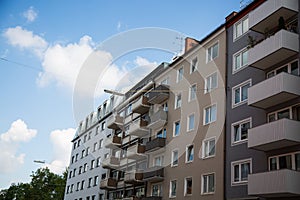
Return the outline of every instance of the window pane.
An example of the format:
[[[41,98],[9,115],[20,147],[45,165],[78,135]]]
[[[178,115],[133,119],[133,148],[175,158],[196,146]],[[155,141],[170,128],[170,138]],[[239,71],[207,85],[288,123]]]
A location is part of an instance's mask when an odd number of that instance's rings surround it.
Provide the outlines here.
[[[236,89],[234,92],[236,93],[234,94],[235,100],[235,104],[239,103],[241,101],[240,98],[240,88]]]
[[[194,115],[190,115],[192,116],[189,116],[189,130],[193,130],[194,128]]]
[[[241,55],[239,54],[240,55],[236,55],[235,58],[235,68],[236,70],[240,68],[241,66]]]
[[[248,61],[248,51],[244,52],[242,54],[242,66],[243,66],[247,65]]]
[[[244,163],[246,164],[241,164],[241,180],[244,181],[248,180],[248,175],[250,171],[250,163]]]
[[[250,122],[248,122],[241,125],[241,140],[244,140],[248,138],[248,130],[250,127]]]
[[[210,108],[206,108],[205,111],[205,124],[209,123],[210,121]]]
[[[179,135],[180,131],[180,122],[176,122],[175,125],[175,136]]]
[[[242,35],[242,24],[240,23],[236,25],[236,37],[240,37],[238,36]]]
[[[211,156],[215,154],[215,140],[211,140],[210,142],[209,140],[209,155]]]
[[[240,181],[239,176],[239,165],[235,165],[234,168],[234,182],[239,182]]]
[[[173,165],[177,165],[178,163],[178,151],[173,151]]]
[[[298,68],[298,61],[291,63],[291,74],[295,75],[299,75]]]
[[[295,169],[298,171],[300,171],[300,153],[296,154],[295,155]]]
[[[208,192],[214,192],[214,174],[212,174],[207,177],[209,177],[208,186]]]
[[[211,108],[211,119],[212,123],[214,121],[216,121],[216,113],[217,115],[216,110],[216,105],[213,105]]]
[[[176,181],[172,181],[171,184],[171,196],[176,196]]]
[[[287,155],[289,156],[283,156],[279,157],[279,169],[292,169],[292,164],[291,155]]]
[[[275,121],[276,120],[275,115],[276,114],[272,114],[268,116],[268,121],[271,122]]]
[[[277,170],[277,163],[276,158],[271,158],[270,161],[270,165],[269,163],[270,167],[271,172],[273,170]]]
[[[216,73],[212,75],[211,78],[211,87],[209,88],[213,89],[217,87],[217,73]]]
[[[285,66],[281,68],[277,70],[276,69],[276,74],[278,74],[282,72],[286,72],[287,74],[288,70],[288,66]]]
[[[242,86],[242,98],[241,96],[242,100],[243,101],[248,99],[248,89],[250,86],[250,84],[246,84],[248,85]]]
[[[277,113],[278,120],[284,118],[290,118],[289,113],[290,115],[289,110],[290,109],[286,109],[286,110],[281,111]]]
[[[186,194],[192,194],[192,179],[190,178],[188,179],[186,179]]]
[[[213,48],[213,53],[212,57],[213,59],[217,57],[218,55],[218,47],[219,47],[218,43],[214,45]]]
[[[208,190],[208,183],[207,185],[208,179],[208,177],[207,176],[203,176],[203,193],[207,193],[208,192],[207,188]]]
[[[235,125],[234,128],[234,140],[235,142],[240,140],[240,125]]]
[[[249,28],[247,27],[249,27],[248,18],[244,20],[243,23],[243,33],[247,32]]]

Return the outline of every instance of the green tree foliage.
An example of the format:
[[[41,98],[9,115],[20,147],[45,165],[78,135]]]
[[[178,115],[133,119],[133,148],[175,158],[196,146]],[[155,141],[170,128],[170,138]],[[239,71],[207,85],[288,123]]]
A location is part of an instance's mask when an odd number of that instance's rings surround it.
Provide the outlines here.
[[[32,173],[31,178],[31,183],[23,183],[13,184],[7,189],[0,191],[0,200],[63,200],[67,176],[67,169],[62,175],[58,175],[53,173],[47,168],[39,168],[37,171]]]

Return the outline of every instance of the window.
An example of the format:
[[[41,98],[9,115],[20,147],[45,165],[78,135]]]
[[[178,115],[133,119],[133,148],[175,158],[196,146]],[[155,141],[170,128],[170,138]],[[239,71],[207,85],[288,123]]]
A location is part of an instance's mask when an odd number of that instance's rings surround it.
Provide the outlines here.
[[[290,119],[291,117],[291,113],[292,113],[290,108],[285,108],[287,109],[284,109],[268,114],[268,120],[269,124],[271,122],[285,118]]]
[[[240,143],[246,141],[247,141],[248,137],[248,129],[252,128],[251,127],[251,118],[249,118],[242,121],[232,124],[232,144],[235,144]]]
[[[172,161],[171,166],[173,167],[174,166],[178,166],[178,150],[173,150],[172,153]]]
[[[161,130],[156,134],[156,138],[166,138],[166,134],[167,134],[166,128],[165,128]]]
[[[89,178],[88,184],[88,188],[90,188],[92,183],[92,178]]]
[[[82,165],[81,167],[80,165],[78,174],[81,174],[82,172]]]
[[[168,106],[167,102],[163,104],[162,107],[163,107],[163,111],[168,111]]]
[[[76,157],[72,156],[71,163],[74,163],[74,158]]]
[[[78,159],[78,154],[79,156],[78,152],[75,157],[75,163]]]
[[[241,20],[234,25],[234,40],[235,40],[244,34],[249,30],[248,18],[248,17]]]
[[[204,109],[204,125],[211,123],[215,121],[216,121],[217,108],[215,103],[214,105],[212,105]]]
[[[299,67],[298,60],[294,61],[293,61],[285,65],[278,68],[267,73],[267,78],[270,78],[282,72],[284,72],[298,76],[299,74]]]
[[[95,176],[94,179],[94,186],[97,186],[98,184],[99,177],[97,176]]]
[[[96,167],[99,167],[101,164],[101,157],[98,157],[96,163]]]
[[[92,170],[95,166],[95,162],[94,158],[91,162],[91,168]]]
[[[84,135],[84,142],[88,141],[87,140],[87,135]]]
[[[198,60],[197,57],[193,59],[191,63],[190,69],[190,73],[195,72],[197,69]]]
[[[70,194],[71,193],[72,193],[74,188],[74,184],[71,184]]]
[[[202,194],[214,193],[215,191],[215,176],[214,178],[215,174],[213,173],[211,174],[207,174],[202,176]]]
[[[77,143],[75,141],[73,144],[73,149],[75,149],[77,145]]]
[[[105,120],[103,123],[102,121],[101,127],[101,131],[103,131],[105,129],[106,125]]]
[[[192,85],[191,87],[190,85],[189,92],[189,101],[196,99],[196,92],[197,88],[196,90],[196,85]]]
[[[95,135],[99,134],[99,126],[97,126],[96,129]]]
[[[177,180],[174,180],[170,181],[170,192],[169,196],[172,197],[176,197],[177,182]]]
[[[93,151],[95,152],[97,148],[97,143],[98,142],[94,143],[94,146]]]
[[[82,153],[81,158],[82,158],[86,155],[85,150],[82,150]]]
[[[194,146],[193,145],[189,145],[188,147],[187,145],[186,152],[186,163],[192,162],[194,158]]]
[[[69,180],[72,176],[72,173],[74,172],[70,171],[69,176]]]
[[[175,109],[177,109],[181,107],[182,100],[181,99],[181,94],[177,94],[179,95],[176,95],[175,100]]]
[[[86,152],[86,156],[88,156],[90,152],[90,147],[87,147]]]
[[[195,116],[196,115],[192,114],[188,116],[188,121],[187,125],[188,123],[187,131],[189,131],[194,130],[195,124]]]
[[[159,197],[162,196],[162,185],[160,184],[153,184],[152,187],[152,191],[151,189],[152,193],[151,191],[151,196]]]
[[[87,163],[85,163],[84,166],[83,172],[86,172],[88,168]]]
[[[248,98],[248,89],[251,85],[251,80],[249,80],[239,85],[232,88],[232,93],[233,97],[232,98],[233,102],[232,106],[234,107],[238,106],[247,102]]]
[[[76,192],[77,191],[79,191],[80,187],[80,182],[77,182]]]
[[[165,157],[161,156],[158,156],[154,158],[154,162],[153,166],[163,166],[163,158]]]
[[[182,67],[178,69],[177,72],[177,82],[179,82],[183,79],[184,71],[183,67]]]
[[[85,189],[84,188],[85,181],[83,180],[82,179],[81,186],[81,190]]]
[[[97,148],[101,149],[103,146],[103,139],[100,139],[99,142],[99,147]]]
[[[247,66],[248,64],[248,49],[243,49],[243,50],[233,55],[233,73]]]
[[[203,151],[202,158],[206,158],[211,157],[215,155],[215,138],[210,138],[212,139],[207,139],[203,141]]]
[[[251,172],[251,161],[249,158],[248,160],[238,161],[232,163],[232,184],[243,184],[248,182],[248,174],[252,173]]]
[[[217,57],[218,55],[219,48],[219,44],[218,42],[216,43],[207,49],[207,62],[211,61]]]
[[[132,104],[129,104],[126,109],[125,114],[127,116],[131,114],[132,112]]]
[[[178,121],[174,123],[174,128],[173,137],[175,137],[179,135],[180,133],[180,121]]]
[[[271,171],[276,170],[287,169],[300,171],[300,152],[295,152],[297,153],[292,153],[281,155],[274,156],[269,158],[269,170]]]
[[[81,140],[79,138],[78,142],[78,146],[77,146],[78,148],[81,144]]]
[[[185,189],[184,190],[185,196],[190,195],[192,195],[192,177],[187,177],[189,178],[185,178]]]
[[[217,72],[214,73],[208,76],[205,80],[205,86],[204,93],[207,93],[211,91],[216,88],[217,88]]]

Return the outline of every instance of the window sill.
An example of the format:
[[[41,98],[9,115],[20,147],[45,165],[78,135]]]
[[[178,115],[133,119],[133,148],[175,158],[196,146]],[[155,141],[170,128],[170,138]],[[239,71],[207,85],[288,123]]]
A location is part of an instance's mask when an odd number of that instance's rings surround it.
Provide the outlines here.
[[[233,182],[232,181],[231,186],[236,186],[247,185],[248,183],[248,181],[242,181],[238,182]]]
[[[216,157],[214,156],[216,155],[210,155],[212,156],[202,157],[202,160],[206,160],[212,158]]]
[[[209,192],[205,193],[202,193],[200,194],[204,196],[209,195],[214,195],[216,193],[214,192]]]
[[[247,143],[248,141],[248,139],[244,139],[246,140],[242,140],[234,142],[231,143],[231,146],[235,146]]]
[[[232,104],[232,109],[233,109],[242,105],[247,104],[248,100],[248,99],[245,100],[235,104]]]

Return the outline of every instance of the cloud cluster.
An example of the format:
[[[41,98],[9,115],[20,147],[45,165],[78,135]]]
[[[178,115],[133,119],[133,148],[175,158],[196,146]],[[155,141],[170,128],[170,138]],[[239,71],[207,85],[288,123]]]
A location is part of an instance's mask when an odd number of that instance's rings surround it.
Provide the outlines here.
[[[38,15],[34,8],[31,6],[30,8],[23,13],[23,16],[26,18],[27,22],[32,22],[36,20],[34,19],[36,19]]]
[[[11,126],[7,132],[1,134],[0,137],[0,145],[1,149],[0,160],[1,165],[0,166],[0,173],[5,173],[12,172],[18,168],[18,166],[22,165],[24,162],[25,155],[24,153],[18,154],[18,150],[21,143],[28,142],[37,135],[37,130],[28,128],[25,122],[20,119],[18,119],[11,124]]]
[[[75,132],[75,129],[71,128],[67,129],[61,130],[55,130],[51,132],[50,136],[50,140],[52,144],[53,150],[53,157],[52,161],[48,164],[44,165],[46,166],[53,172],[59,174],[61,174],[66,168],[68,166],[71,153],[72,145],[71,141],[74,136]]]

